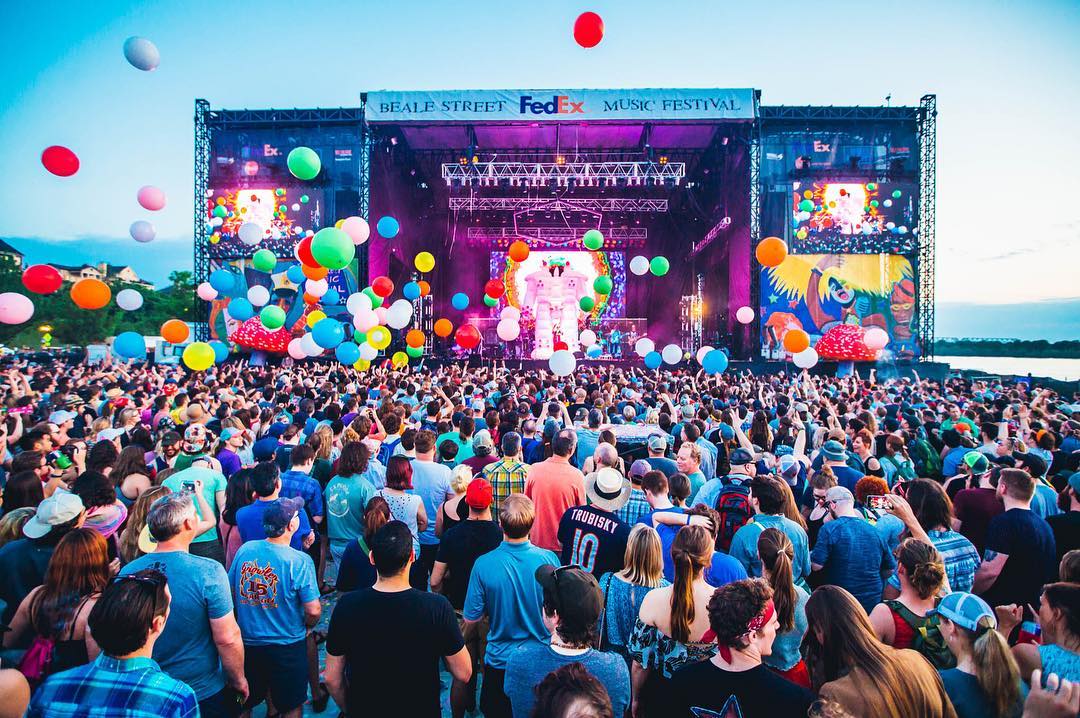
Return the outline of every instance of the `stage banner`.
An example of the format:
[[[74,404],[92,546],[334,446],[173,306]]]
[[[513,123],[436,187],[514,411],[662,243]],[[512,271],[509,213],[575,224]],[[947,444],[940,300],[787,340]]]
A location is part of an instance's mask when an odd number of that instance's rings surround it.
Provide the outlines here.
[[[369,123],[434,122],[578,121],[664,120],[671,121],[732,120],[753,120],[755,116],[754,89],[588,89],[566,90],[470,90],[448,91],[376,91],[367,93],[365,116]]]

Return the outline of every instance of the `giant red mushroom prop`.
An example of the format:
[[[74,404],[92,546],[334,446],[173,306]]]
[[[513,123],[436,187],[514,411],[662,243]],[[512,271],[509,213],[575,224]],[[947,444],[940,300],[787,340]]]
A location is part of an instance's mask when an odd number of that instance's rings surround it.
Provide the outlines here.
[[[286,353],[289,341],[292,337],[289,331],[283,327],[273,330],[268,330],[257,315],[243,322],[237,330],[231,335],[230,339],[239,346],[251,349],[275,353]]]
[[[838,324],[829,329],[818,341],[814,347],[820,358],[827,359],[849,361],[873,361],[877,359],[877,352],[868,348],[864,341],[865,330],[860,326],[848,324]]]

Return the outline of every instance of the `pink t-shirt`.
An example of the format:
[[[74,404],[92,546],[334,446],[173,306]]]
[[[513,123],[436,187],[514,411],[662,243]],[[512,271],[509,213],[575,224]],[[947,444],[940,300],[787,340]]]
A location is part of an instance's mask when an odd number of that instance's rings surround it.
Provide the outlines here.
[[[557,537],[559,523],[563,515],[568,508],[585,504],[584,476],[581,471],[570,464],[567,458],[552,456],[544,461],[530,466],[526,480],[525,493],[535,503],[535,518],[530,538],[534,545],[559,553],[562,549]]]

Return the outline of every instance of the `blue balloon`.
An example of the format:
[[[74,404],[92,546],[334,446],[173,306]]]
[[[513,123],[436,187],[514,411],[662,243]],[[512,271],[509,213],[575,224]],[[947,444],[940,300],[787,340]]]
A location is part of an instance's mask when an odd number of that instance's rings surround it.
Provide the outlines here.
[[[403,297],[408,300],[412,301],[420,297],[421,291],[419,284],[415,282],[411,281],[404,285],[402,289]]]
[[[464,293],[459,292],[454,294],[451,300],[451,303],[454,309],[462,311],[468,308],[469,304],[469,297]]]
[[[324,349],[332,349],[339,345],[345,338],[345,331],[341,322],[336,319],[326,317],[315,324],[311,331],[313,339],[318,346]]]
[[[592,344],[586,351],[586,355],[590,358],[597,358],[601,356],[602,352],[602,348],[597,344]]]
[[[213,340],[208,343],[213,348],[215,355],[215,363],[220,363],[226,360],[230,353],[228,345],[218,340]]]
[[[337,290],[333,289],[328,289],[320,299],[320,303],[324,306],[337,305],[340,301],[340,296]]]
[[[704,355],[702,359],[702,366],[705,373],[710,375],[721,373],[728,367],[729,361],[727,356],[721,349],[713,349]]]
[[[647,353],[644,359],[645,366],[649,369],[653,370],[658,369],[661,365],[663,360],[660,352],[654,351]]]
[[[250,301],[245,298],[233,298],[226,307],[226,312],[232,319],[242,322],[254,316],[254,308]]]
[[[129,359],[144,358],[146,355],[146,351],[144,338],[141,334],[132,331],[128,331],[120,334],[115,337],[113,345],[113,350],[115,354],[123,358]]]
[[[294,284],[301,284],[306,280],[301,264],[294,264],[286,272],[287,279]]]
[[[335,355],[338,361],[345,365],[353,366],[360,358],[360,353],[358,345],[352,342],[342,342],[335,348]]]
[[[394,237],[399,233],[400,227],[398,222],[395,218],[388,216],[382,216],[377,223],[377,230],[380,235],[385,238],[390,239]]]
[[[231,271],[224,269],[217,269],[209,275],[209,284],[220,294],[226,294],[233,291],[236,279],[236,275]]]

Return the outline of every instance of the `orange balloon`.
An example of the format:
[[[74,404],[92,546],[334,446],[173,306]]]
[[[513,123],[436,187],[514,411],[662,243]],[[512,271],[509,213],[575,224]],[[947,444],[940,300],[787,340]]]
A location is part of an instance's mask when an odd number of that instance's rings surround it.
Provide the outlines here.
[[[419,330],[413,329],[406,334],[405,340],[407,345],[411,347],[416,348],[423,346],[425,339],[424,333]]]
[[[809,336],[804,330],[798,329],[791,329],[784,335],[783,342],[783,346],[789,353],[796,354],[805,350],[810,346],[810,340]]]
[[[170,319],[163,323],[160,330],[162,337],[168,342],[174,344],[180,344],[184,342],[188,339],[190,332],[187,324],[180,320],[176,319]]]
[[[104,282],[91,278],[83,278],[74,283],[70,291],[70,295],[73,301],[79,308],[91,310],[99,309],[107,305],[111,299],[111,290]]]
[[[305,304],[312,305],[319,303],[319,297],[307,293],[303,293],[303,300]]]
[[[442,317],[434,323],[434,332],[438,337],[445,338],[451,334],[453,330],[453,325],[451,321]]]
[[[305,264],[301,263],[302,272],[306,278],[314,280],[320,280],[324,278],[328,275],[329,269],[322,266],[312,267]]]
[[[758,262],[762,265],[768,267],[773,267],[777,266],[783,262],[787,255],[787,245],[783,240],[777,237],[767,237],[759,242],[755,250],[755,255]]]
[[[512,260],[516,262],[523,262],[530,255],[530,250],[527,244],[524,241],[518,240],[512,243],[509,248],[509,255]]]
[[[421,296],[426,296],[431,293],[431,288],[428,282],[420,279],[417,283],[420,289]]]

